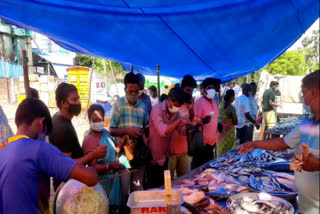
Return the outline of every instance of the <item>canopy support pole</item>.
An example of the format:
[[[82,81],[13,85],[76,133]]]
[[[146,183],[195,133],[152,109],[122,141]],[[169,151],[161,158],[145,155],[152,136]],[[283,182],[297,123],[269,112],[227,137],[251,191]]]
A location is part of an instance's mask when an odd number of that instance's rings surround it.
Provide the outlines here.
[[[161,65],[157,64],[157,87],[158,99],[160,103],[160,66]]]
[[[94,70],[96,58],[94,57],[93,56],[92,65],[92,66],[89,78],[89,93],[88,100],[86,108],[87,111],[89,109],[91,96],[91,87],[92,77]]]
[[[107,73],[105,59],[103,59],[103,64],[104,74],[105,88],[105,92],[107,97],[108,97],[108,93],[107,80]]]
[[[24,83],[26,97],[29,98],[30,96],[29,90],[30,88],[29,82],[28,67],[28,61],[27,52],[26,50],[22,50],[23,67]]]
[[[111,62],[111,61],[108,60],[109,64],[112,74],[114,81],[114,82],[116,89],[117,95],[120,96],[119,91],[117,85],[116,79],[113,69]]]

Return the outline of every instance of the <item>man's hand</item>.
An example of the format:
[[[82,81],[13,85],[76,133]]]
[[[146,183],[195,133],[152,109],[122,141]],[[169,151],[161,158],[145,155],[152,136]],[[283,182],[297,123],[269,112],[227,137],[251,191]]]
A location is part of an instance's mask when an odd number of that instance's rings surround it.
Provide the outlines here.
[[[261,129],[260,128],[260,126],[257,122],[254,124],[257,130]]]
[[[131,137],[137,138],[142,135],[143,135],[143,129],[134,127],[130,127],[132,128],[128,128],[127,131],[127,135],[129,135]]]
[[[307,157],[303,156],[303,162],[302,169],[306,171],[319,171],[319,162],[320,160],[316,156],[311,153],[309,153]]]
[[[255,147],[254,142],[252,141],[250,142],[248,142],[237,147],[238,151],[239,149],[238,154],[246,154],[252,151]]]
[[[121,165],[119,161],[115,161],[110,163],[109,164],[109,169],[111,169],[115,171],[118,171],[120,169]]]
[[[211,120],[211,116],[209,115],[204,118],[202,120],[203,125],[204,125],[210,122]]]
[[[104,158],[106,154],[107,150],[107,145],[102,145],[98,146],[94,153],[95,153],[96,160],[97,159]]]
[[[189,119],[182,117],[179,119],[181,121],[179,122],[185,125],[191,124],[191,121]]]

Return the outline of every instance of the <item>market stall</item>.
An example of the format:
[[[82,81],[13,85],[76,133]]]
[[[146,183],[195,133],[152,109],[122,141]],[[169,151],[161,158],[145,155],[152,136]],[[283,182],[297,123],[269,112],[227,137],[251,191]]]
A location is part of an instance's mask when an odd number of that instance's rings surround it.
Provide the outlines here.
[[[295,213],[292,211],[297,209],[296,202],[298,193],[294,183],[294,178],[293,174],[290,170],[290,159],[295,154],[288,151],[280,152],[272,152],[256,149],[246,155],[241,155],[237,154],[237,150],[232,150],[224,155],[197,168],[185,175],[173,181],[172,186],[183,194],[184,202],[182,206],[188,208],[182,213],[215,213],[213,208],[219,205],[225,214],[237,210],[236,214],[245,210],[249,213],[267,213]],[[250,203],[245,201],[240,200],[244,197],[250,198]],[[260,199],[266,196],[261,195],[262,192],[266,193],[268,199]],[[257,199],[252,199],[252,197],[257,197]],[[239,198],[240,193],[243,197]]]

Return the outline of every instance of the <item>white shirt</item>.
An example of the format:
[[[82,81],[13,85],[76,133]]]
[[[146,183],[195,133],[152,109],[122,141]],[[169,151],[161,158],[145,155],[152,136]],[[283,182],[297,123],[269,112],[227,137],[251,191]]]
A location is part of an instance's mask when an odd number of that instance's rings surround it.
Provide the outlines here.
[[[250,114],[253,119],[257,119],[258,107],[257,101],[256,100],[254,96],[249,96],[250,106]]]
[[[150,96],[152,106],[153,106],[159,103],[159,101],[158,97],[154,98]]]
[[[242,128],[245,126],[249,126],[250,123],[245,116],[245,112],[246,113],[250,112],[250,103],[249,98],[244,95],[242,95],[236,99],[235,104],[236,111],[238,120],[238,126],[237,124],[236,128]]]
[[[295,172],[295,181],[299,194],[298,207],[300,213],[309,214],[319,213],[320,206],[319,181],[319,171],[310,172],[302,170],[302,172]],[[305,119],[305,120],[287,135],[284,138],[285,143],[292,149],[298,149],[301,143],[307,143],[309,148],[309,152],[318,158],[319,158],[320,154],[319,149],[319,121],[315,122],[308,118]]]

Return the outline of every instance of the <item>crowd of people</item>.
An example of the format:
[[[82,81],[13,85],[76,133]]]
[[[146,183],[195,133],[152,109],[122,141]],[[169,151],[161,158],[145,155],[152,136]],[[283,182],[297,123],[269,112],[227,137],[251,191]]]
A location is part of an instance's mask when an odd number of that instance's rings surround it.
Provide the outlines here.
[[[220,80],[215,78],[206,78],[199,86],[193,76],[185,75],[180,83],[159,97],[155,86],[150,86],[148,95],[145,90],[145,79],[143,75],[130,72],[124,76],[125,97],[114,97],[109,131],[105,130],[105,110],[98,104],[91,105],[87,111],[88,121],[90,127],[81,145],[71,119],[80,114],[82,109],[78,90],[73,84],[61,83],[56,90],[56,103],[59,110],[52,118],[48,109],[38,96],[25,99],[19,106],[16,112],[15,122],[18,132],[5,143],[0,145],[0,210],[4,213],[36,213],[39,208],[42,214],[49,209],[48,202],[50,187],[49,177],[54,177],[53,184],[55,190],[64,182],[71,178],[81,181],[89,186],[93,186],[99,181],[108,195],[111,213],[126,213],[126,203],[130,192],[159,187],[164,184],[163,173],[169,168],[172,178],[183,176],[191,169],[196,168],[236,147],[236,140],[238,138],[241,152],[247,152],[255,148],[261,148],[274,150],[285,149],[299,144],[300,136],[306,134],[297,129],[284,139],[258,142],[252,142],[254,129],[260,129],[260,125],[257,121],[259,105],[256,99],[257,83],[242,83],[241,88],[233,81],[227,85],[222,85]],[[271,81],[270,88],[265,91],[261,105],[263,113],[262,131],[272,127],[276,121],[275,108],[281,105],[274,100],[279,83]],[[315,114],[315,121],[319,121],[319,87],[315,88],[316,83],[308,75],[303,81],[302,92],[306,102]],[[312,162],[318,177],[319,153],[319,145],[312,143],[311,147],[316,154],[310,155],[304,170],[309,171],[307,164]],[[189,145],[198,143],[198,150],[191,155]],[[311,180],[316,175],[305,172],[304,176]],[[305,200],[310,202],[313,198],[301,196]],[[304,123],[311,125],[314,122],[310,119]],[[319,70],[309,75],[319,75]],[[309,189],[302,193],[310,193]],[[317,102],[311,97],[316,96]]]

